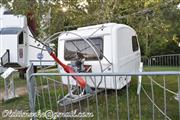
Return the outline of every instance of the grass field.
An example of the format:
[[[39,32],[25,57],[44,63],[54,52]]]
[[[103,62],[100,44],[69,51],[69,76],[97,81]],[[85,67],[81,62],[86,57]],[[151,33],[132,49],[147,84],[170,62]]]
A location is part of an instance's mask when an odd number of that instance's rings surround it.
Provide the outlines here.
[[[99,115],[98,114],[97,116],[96,107],[97,107],[96,102],[95,96],[90,98],[88,102],[85,100],[80,102],[81,106],[81,110],[80,111],[79,104],[79,103],[67,107],[67,112],[68,110],[69,109],[77,109],[78,111],[87,112],[91,112],[95,115],[94,116],[93,118],[87,118],[96,120],[98,116],[100,120],[105,119],[106,119],[108,115],[110,120],[116,120],[116,115],[117,117],[116,110],[117,112],[116,105],[116,98],[115,91],[113,90],[108,90],[107,92],[108,104],[108,113],[106,110],[106,106],[105,96],[104,92],[98,94],[98,99]],[[52,81],[52,83],[48,83],[51,85],[50,94],[47,89],[44,89],[44,94],[39,94],[39,96],[43,96],[44,97],[39,97],[36,99],[38,104],[37,103],[36,110],[42,109],[40,110],[44,111],[50,109],[54,111],[64,111],[64,107],[60,107],[56,105],[57,101],[57,96],[62,94],[62,93],[61,89],[57,89],[58,91],[57,90],[58,95],[54,95],[56,94]],[[137,78],[133,77],[130,85],[128,90],[129,94],[130,119],[136,120],[139,119],[138,104],[138,97],[136,93],[137,89]],[[29,111],[28,95],[24,95],[19,98],[6,102],[4,102],[0,101],[1,107],[0,112],[6,109],[10,109],[14,110],[16,109],[25,111]],[[126,88],[117,91],[118,96],[117,98],[118,100],[118,104],[119,118],[123,120],[127,119],[127,95]],[[174,99],[174,95],[171,94],[167,92],[167,97],[166,101],[167,105],[167,115],[171,118],[175,120],[178,119],[179,115],[178,102]],[[142,120],[151,120],[152,118],[152,104],[143,92],[141,92],[141,102]],[[163,111],[164,103],[164,95],[163,97],[164,90],[158,87],[157,85],[153,84],[154,92],[154,96],[155,102]],[[165,77],[166,81],[166,87],[171,90],[175,92],[178,92],[177,76],[167,76]],[[147,71],[165,71],[163,70],[170,71],[179,71],[179,68],[171,67],[145,67],[144,70]],[[147,77],[143,77],[143,79],[142,84],[145,89],[150,97],[151,97],[151,85],[150,81]],[[17,76],[16,77],[15,81],[16,87],[26,86],[26,80],[21,80],[20,78],[19,80]],[[159,120],[160,119],[164,119],[164,117],[155,107],[155,119]],[[159,84],[163,85],[163,76],[154,76],[153,79],[155,79]],[[37,80],[39,85],[45,85],[48,81],[42,81],[42,84],[41,84],[40,79],[41,78],[37,78],[40,80]],[[2,92],[3,83],[3,80],[0,79],[0,86]],[[25,120],[25,118],[14,118],[12,119],[22,120],[20,119]],[[56,88],[60,88],[60,86],[55,86]],[[49,99],[49,94],[51,97],[51,99]],[[45,99],[45,105],[43,100],[43,99]],[[55,78],[55,79],[60,80],[59,78]],[[88,107],[88,103],[89,101],[89,105]],[[0,118],[1,120],[1,115]]]
[[[146,71],[180,71],[180,67],[166,67],[160,66],[162,67],[153,66],[149,67],[145,66],[144,69]]]

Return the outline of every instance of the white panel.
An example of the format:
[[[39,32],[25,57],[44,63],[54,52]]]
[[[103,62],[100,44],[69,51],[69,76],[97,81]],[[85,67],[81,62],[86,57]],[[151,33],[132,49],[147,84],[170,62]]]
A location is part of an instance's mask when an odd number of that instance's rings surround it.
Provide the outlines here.
[[[18,57],[17,52],[18,54],[17,48],[18,50],[17,45],[17,35],[0,35],[0,43],[1,43],[0,47],[1,45],[0,50],[0,57],[2,57],[2,56],[6,51],[8,48],[10,51],[10,62],[16,62],[14,63],[18,62]]]
[[[31,35],[26,37],[28,37],[28,42],[27,49],[28,47],[27,53],[28,55],[27,64],[30,65],[30,61],[37,61],[39,62],[33,62],[34,65],[47,65],[47,66],[51,65],[55,65],[55,62],[42,62],[42,64],[40,63],[38,58],[38,54],[42,53],[41,52],[41,48],[43,48],[43,45],[37,41],[35,41],[35,39],[29,36],[33,36],[28,27],[28,35]],[[42,61],[54,61],[52,57],[51,57],[47,51],[43,51],[43,57]],[[32,47],[33,46],[35,47]],[[35,48],[36,47],[38,48]]]
[[[12,27],[17,27],[24,28],[22,27],[27,26],[27,22],[25,21],[27,21],[25,16],[23,16],[17,15],[19,16],[11,15],[3,15],[1,18],[1,24],[2,22],[1,28]]]

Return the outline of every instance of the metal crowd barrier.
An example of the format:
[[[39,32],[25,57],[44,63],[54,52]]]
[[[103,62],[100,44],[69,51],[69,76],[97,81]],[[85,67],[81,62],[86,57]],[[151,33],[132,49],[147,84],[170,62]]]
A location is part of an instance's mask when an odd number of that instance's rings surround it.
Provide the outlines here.
[[[145,66],[156,66],[171,67],[179,67],[180,65],[180,54],[172,54],[168,55],[164,55],[152,56],[150,58],[146,57],[142,57],[142,62],[143,62]]]
[[[29,97],[29,101],[30,111],[34,113],[41,111],[48,111],[48,117],[56,119],[67,119],[65,120],[74,119],[92,119],[97,120],[108,119],[116,120],[123,119],[155,120],[164,119],[171,120],[180,119],[180,97],[178,94],[180,90],[180,71],[162,72],[152,72],[130,73],[77,73],[71,74],[49,73],[33,73],[32,67],[29,67],[27,74],[27,81]],[[112,78],[112,81],[117,78],[121,76],[131,76],[132,79],[130,84],[128,84],[120,90],[114,89],[115,90],[110,90],[106,88],[102,89],[101,88],[101,92],[96,92],[91,96],[77,102],[62,106],[57,102],[64,97],[67,93],[70,86],[63,85],[61,80],[62,76],[68,79],[72,76],[81,76],[85,78],[90,76],[95,78],[102,77],[105,84],[106,84],[108,78]],[[140,82],[137,78],[142,75],[142,81]],[[38,118],[38,116],[35,116],[34,119]],[[98,90],[95,87],[94,90]]]

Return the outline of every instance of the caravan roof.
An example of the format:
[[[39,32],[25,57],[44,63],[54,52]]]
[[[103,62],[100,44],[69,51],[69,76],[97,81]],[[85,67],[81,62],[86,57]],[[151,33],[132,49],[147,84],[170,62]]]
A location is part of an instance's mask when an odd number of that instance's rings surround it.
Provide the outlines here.
[[[23,27],[27,26],[27,20],[26,16],[20,15],[16,15],[10,14],[10,13],[7,9],[2,7],[1,9],[0,7],[0,29],[5,28],[14,27],[25,28]]]
[[[81,27],[76,30],[82,30],[93,29],[97,29],[103,26],[106,27],[113,27],[118,25],[120,27],[127,27],[131,29],[132,29],[132,28],[124,24],[110,23],[105,23],[107,24],[102,24],[90,26],[82,27]]]
[[[92,25],[94,26],[81,27],[76,30],[69,31],[69,33],[73,33],[72,34],[68,34],[68,33],[67,31],[67,34],[63,34],[59,36],[59,39],[62,40],[80,39],[80,37],[76,35],[73,34],[76,34],[77,34],[84,38],[86,38],[90,36],[92,37],[96,37],[103,36],[108,34],[112,34],[113,31],[111,31],[115,28],[119,29],[120,28],[127,28],[133,30],[135,33],[134,29],[129,26],[123,24],[111,23],[105,23],[107,24]]]

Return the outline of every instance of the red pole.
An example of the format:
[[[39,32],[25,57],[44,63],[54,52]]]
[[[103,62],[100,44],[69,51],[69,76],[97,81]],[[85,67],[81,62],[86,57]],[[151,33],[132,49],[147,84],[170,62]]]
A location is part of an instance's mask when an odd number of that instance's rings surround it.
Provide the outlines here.
[[[46,48],[49,53],[52,57],[58,64],[62,66],[65,71],[65,72],[70,73],[75,73],[75,72],[72,67],[69,66],[64,64],[65,63],[62,63],[52,51],[49,47],[46,46]],[[85,88],[86,86],[86,82],[82,77],[78,76],[72,76],[78,83],[79,84],[81,88]]]

